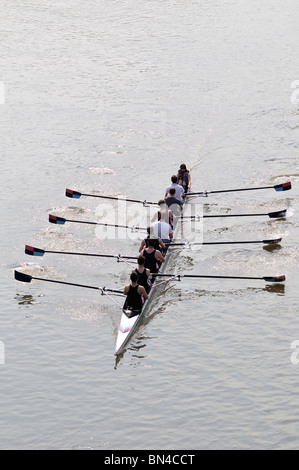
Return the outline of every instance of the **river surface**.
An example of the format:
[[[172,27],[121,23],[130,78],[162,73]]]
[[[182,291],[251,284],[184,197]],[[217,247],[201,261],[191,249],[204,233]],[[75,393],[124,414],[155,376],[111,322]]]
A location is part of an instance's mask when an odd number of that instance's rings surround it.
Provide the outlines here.
[[[2,96],[0,107],[1,143],[1,279],[0,354],[0,449],[297,449],[299,445],[299,359],[298,276],[299,127],[298,0],[247,1],[109,0],[30,1],[4,0],[1,6],[1,39],[0,76]],[[112,200],[65,198],[65,189],[157,202],[183,161],[191,171],[193,191],[216,190],[267,186],[292,181],[292,191],[277,192],[273,189],[215,194],[191,200],[196,214],[255,214],[288,209],[287,218],[271,219],[266,216],[204,218],[202,229],[186,226],[187,235],[199,241],[252,241],[282,237],[281,244],[270,247],[262,244],[207,245],[173,251],[166,271],[171,273],[255,277],[286,275],[286,284],[271,284],[262,280],[185,279],[165,283],[142,326],[120,358],[115,358],[114,349],[122,309],[99,291],[37,281],[26,284],[14,281],[14,269],[36,277],[120,289],[127,283],[131,267],[112,259],[46,253],[44,257],[30,257],[24,253],[25,243],[46,250],[130,255],[135,256],[143,233],[120,230],[116,232],[85,224],[52,225],[48,220],[49,213],[73,220],[97,221],[104,215],[109,222],[143,223],[147,209],[136,203],[120,207]],[[112,297],[120,306],[124,299]]]

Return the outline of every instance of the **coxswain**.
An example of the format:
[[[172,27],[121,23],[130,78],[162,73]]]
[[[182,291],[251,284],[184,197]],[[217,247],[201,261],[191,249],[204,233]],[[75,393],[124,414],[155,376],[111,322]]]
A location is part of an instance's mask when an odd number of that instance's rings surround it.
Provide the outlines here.
[[[173,237],[173,231],[172,227],[169,223],[169,219],[167,213],[163,212],[162,211],[160,220],[154,224],[153,225],[153,232],[155,236],[161,238],[164,244],[170,242],[170,241]]]
[[[148,295],[144,287],[138,284],[138,275],[136,272],[132,272],[130,277],[131,283],[124,288],[124,293],[127,297],[126,296],[125,308],[129,310],[140,312],[142,309],[144,301],[148,299]]]
[[[185,193],[186,193],[190,190],[191,184],[191,179],[190,172],[187,168],[185,164],[181,164],[177,175],[178,179],[178,184],[182,186],[184,189]]]
[[[142,240],[139,249],[139,253],[142,252],[143,252],[144,248],[147,248],[149,239],[152,239],[154,242],[154,248],[162,252],[165,250],[165,245],[161,239],[162,238],[156,237],[154,237],[152,233],[152,227],[147,227],[147,231],[148,235],[146,238]]]
[[[148,247],[144,248],[142,252],[140,252],[145,259],[144,267],[148,268],[150,271],[150,273],[154,273],[158,272],[159,268],[159,263],[162,263],[166,260],[160,251],[154,248],[155,243],[153,239],[151,237],[148,241]]]
[[[178,177],[175,175],[174,174],[171,178],[171,185],[166,188],[165,197],[168,197],[170,189],[173,187],[175,188],[175,198],[182,202],[183,204],[184,193],[185,191],[183,187],[179,184],[178,183]]]
[[[145,262],[145,260],[144,256],[140,255],[138,258],[137,264],[137,268],[131,272],[135,272],[138,276],[138,283],[139,285],[144,287],[147,293],[149,292],[151,286],[150,275],[150,270],[144,266]]]
[[[179,217],[183,208],[183,206],[182,202],[175,197],[175,191],[176,191],[174,187],[171,187],[169,191],[169,196],[165,198],[165,202],[168,207],[172,212],[175,217]]]

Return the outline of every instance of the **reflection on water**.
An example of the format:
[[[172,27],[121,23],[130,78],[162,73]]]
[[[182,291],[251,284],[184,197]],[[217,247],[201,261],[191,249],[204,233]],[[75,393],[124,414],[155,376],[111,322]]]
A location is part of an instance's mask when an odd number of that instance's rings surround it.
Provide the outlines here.
[[[34,298],[32,295],[26,294],[15,294],[17,295],[13,298],[18,302],[19,305],[23,305],[27,306],[31,305],[35,305],[38,303]]]
[[[271,293],[275,293],[279,295],[284,295],[285,293],[285,285],[283,284],[278,284],[280,283],[276,284],[266,285],[263,290],[268,292]]]
[[[148,340],[153,339],[153,336],[146,336],[141,334],[146,327],[154,318],[157,314],[162,313],[165,309],[165,304],[160,307],[161,308],[155,309],[153,308],[142,320],[138,329],[133,336],[127,346],[122,353],[116,356],[114,369],[117,369],[117,366],[128,350],[130,351],[135,358],[141,359],[147,356],[143,355],[139,355],[139,351],[146,347]],[[135,354],[138,353],[138,355]]]
[[[141,353],[144,348],[146,348],[148,340],[154,338],[149,336],[145,336],[141,335],[143,336],[139,336],[132,339],[132,343],[127,346],[122,353],[116,356],[114,369],[116,370],[119,364],[126,353],[128,350],[131,354],[130,355],[131,359],[141,360],[146,358],[147,356],[146,355]]]
[[[268,252],[273,252],[277,251],[277,252],[282,249],[282,246],[279,244],[269,244],[271,245],[267,245],[263,246],[263,250],[267,251]]]

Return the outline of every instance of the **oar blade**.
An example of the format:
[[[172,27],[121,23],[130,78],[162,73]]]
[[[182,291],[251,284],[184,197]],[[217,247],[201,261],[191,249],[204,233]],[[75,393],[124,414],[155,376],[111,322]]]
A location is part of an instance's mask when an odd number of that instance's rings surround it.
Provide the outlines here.
[[[266,277],[262,278],[267,282],[284,282],[286,280],[286,276],[284,275],[280,275],[282,276]]]
[[[81,197],[82,193],[70,189],[66,189],[65,194],[67,197],[72,198],[79,199]]]
[[[287,210],[283,210],[279,211],[268,213],[268,216],[271,218],[285,218],[286,216]]]
[[[285,183],[279,184],[274,186],[274,189],[277,191],[286,191],[291,189],[292,187],[291,183],[290,181]]]
[[[32,279],[32,276],[28,275],[24,273],[18,272],[20,271],[15,270],[14,272],[14,276],[15,280],[22,282],[30,283]]]
[[[263,240],[262,243],[265,244],[279,244],[281,242],[282,238],[276,238],[278,239],[273,239]]]
[[[65,224],[66,220],[66,219],[61,217],[55,216],[50,214],[49,217],[49,222],[54,224],[63,225]]]
[[[45,250],[44,250],[34,247],[27,245],[25,247],[25,253],[32,256],[43,256],[45,254]]]

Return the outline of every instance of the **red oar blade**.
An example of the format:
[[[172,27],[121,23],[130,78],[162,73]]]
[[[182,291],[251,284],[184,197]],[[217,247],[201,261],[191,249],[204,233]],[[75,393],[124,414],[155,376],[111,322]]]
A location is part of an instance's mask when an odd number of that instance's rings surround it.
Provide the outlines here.
[[[292,182],[288,182],[280,184],[274,186],[274,189],[277,191],[286,191],[291,189],[292,188],[291,183]]]
[[[265,244],[279,244],[281,242],[282,238],[278,238],[276,239],[263,240],[262,242]]]
[[[81,197],[82,193],[70,189],[66,189],[65,195],[70,198],[72,198],[79,199]]]
[[[25,253],[32,256],[43,256],[45,254],[45,250],[44,250],[34,247],[27,245],[25,247]]]
[[[55,224],[59,224],[61,225],[65,224],[66,220],[66,219],[61,217],[55,216],[50,214],[49,217],[49,222]]]
[[[287,210],[283,210],[279,211],[268,213],[268,216],[271,218],[285,218],[286,216]]]
[[[14,272],[14,276],[17,281],[25,282],[30,283],[32,279],[32,276],[22,273],[16,270]]]
[[[284,275],[280,275],[282,276],[268,277],[264,277],[263,279],[267,282],[284,282],[286,280],[286,276]]]

